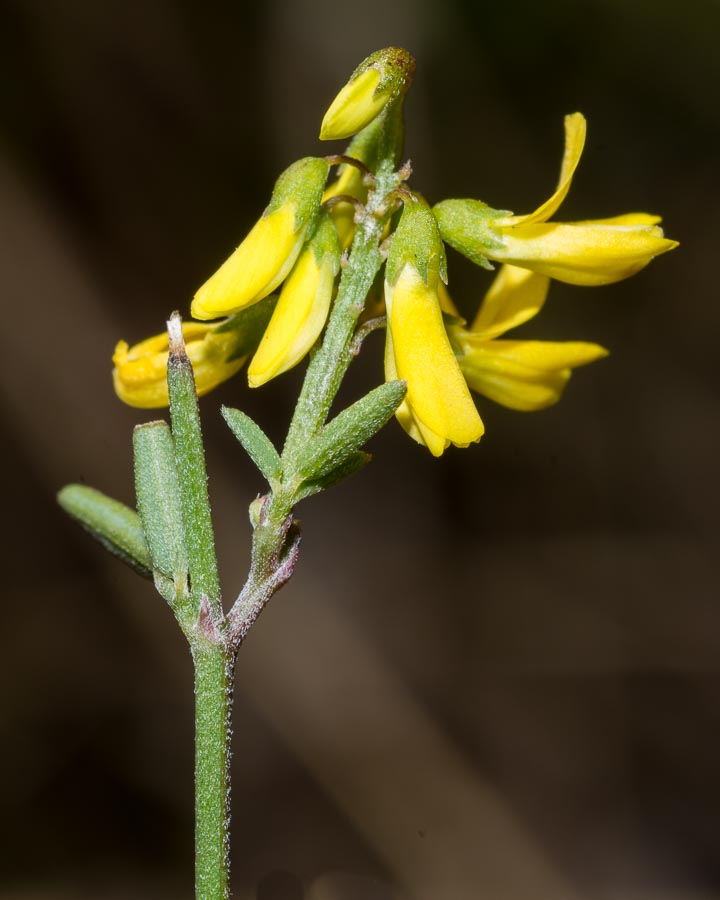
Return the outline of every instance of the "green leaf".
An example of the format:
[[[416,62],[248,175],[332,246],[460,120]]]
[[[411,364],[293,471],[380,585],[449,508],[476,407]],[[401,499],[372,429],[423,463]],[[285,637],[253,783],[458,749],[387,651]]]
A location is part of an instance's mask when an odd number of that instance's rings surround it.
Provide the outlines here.
[[[188,570],[188,562],[185,542],[180,494],[173,441],[168,424],[163,421],[153,421],[136,427],[133,434],[136,491],[138,508],[154,569],[176,583],[186,580]]]
[[[309,479],[303,482],[296,493],[296,502],[318,493],[339,483],[362,469],[372,458],[371,454],[361,451],[355,451],[334,469],[317,478]]]
[[[207,482],[207,476],[196,390],[192,367],[185,350],[179,315],[173,314],[168,324],[169,340],[168,383],[172,429],[189,568],[193,602],[197,612],[204,596],[215,610],[220,613],[220,588]]]
[[[221,412],[230,429],[246,451],[258,469],[269,482],[279,479],[281,472],[281,459],[271,441],[257,424],[247,415],[240,410],[223,406]]]
[[[296,472],[304,482],[321,480],[344,466],[368,440],[382,428],[395,412],[405,397],[406,385],[404,381],[392,381],[379,386],[330,421],[309,444],[296,466]]]
[[[83,485],[73,484],[65,487],[58,493],[57,500],[63,509],[112,553],[128,564],[145,577],[152,578],[152,565],[141,522],[137,513],[124,504],[111,498],[97,490]]]

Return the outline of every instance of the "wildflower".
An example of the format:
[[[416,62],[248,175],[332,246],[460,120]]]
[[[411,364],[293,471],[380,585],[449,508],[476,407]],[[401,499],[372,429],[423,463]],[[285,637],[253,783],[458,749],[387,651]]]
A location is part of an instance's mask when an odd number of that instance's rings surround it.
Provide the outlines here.
[[[518,216],[493,209],[477,200],[447,200],[435,205],[434,210],[444,240],[476,263],[491,268],[487,260],[507,262],[565,282],[581,285],[601,285],[621,280],[638,272],[655,257],[676,247],[678,243],[664,238],[662,229],[658,227],[660,217],[644,213],[631,213],[611,218],[567,223],[555,223],[549,221],[566,197],[584,146],[586,131],[585,119],[579,112],[565,117],[565,150],[558,186],[554,194],[531,214]]]
[[[416,62],[407,51],[397,48],[387,48],[374,53],[362,62],[353,73],[350,79],[335,98],[324,116],[320,133],[320,140],[336,140],[350,137],[363,129],[392,101],[406,91]]]
[[[434,456],[440,456],[450,443],[463,447],[479,440],[484,429],[447,336],[438,297],[438,285],[445,268],[444,249],[433,217],[428,207],[417,201],[407,201],[395,235],[386,266],[385,295],[388,320],[385,359],[385,374],[388,381],[399,379],[407,381],[407,395],[396,414],[402,426],[416,441],[427,446]]]
[[[448,328],[449,336],[457,351],[461,370],[471,389],[507,407],[522,411],[532,411],[546,408],[559,400],[574,368],[607,356],[607,351],[597,344],[582,342],[555,342],[524,340],[497,340],[498,335],[533,318],[543,306],[549,286],[549,277],[505,264],[500,270],[469,329],[453,323]]]
[[[276,182],[270,203],[264,213],[242,243],[213,276],[196,292],[190,312],[194,318],[202,320],[212,319],[244,309],[272,293],[290,272],[300,252],[306,237],[314,228],[329,164],[323,159],[309,157],[292,164]]]
[[[258,343],[270,316],[276,298],[268,298],[253,307],[224,321],[208,324],[197,322],[184,322],[182,328],[187,354],[193,367],[198,395],[204,395],[235,374],[242,366]],[[167,381],[168,333],[163,332],[130,347],[126,341],[118,342],[113,355],[113,384],[118,397],[128,405],[141,408],[160,408],[169,406]]]
[[[336,229],[330,216],[326,212],[311,239],[307,242],[282,290],[268,327],[248,368],[248,380],[251,387],[257,387],[294,366],[305,356],[320,334],[328,315],[336,277],[339,270],[340,250]]]

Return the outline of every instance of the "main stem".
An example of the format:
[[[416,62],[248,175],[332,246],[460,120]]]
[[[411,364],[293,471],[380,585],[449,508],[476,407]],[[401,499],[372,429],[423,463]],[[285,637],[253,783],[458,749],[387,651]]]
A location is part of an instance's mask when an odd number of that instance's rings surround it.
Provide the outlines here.
[[[236,649],[272,594],[291,576],[297,549],[297,536],[293,537],[291,515],[297,484],[282,484],[271,491],[261,512],[253,537],[252,563],[248,581],[226,619],[198,625],[190,642],[195,666],[196,717],[196,900],[226,900],[229,895],[229,828],[231,707]],[[395,150],[390,139],[395,132],[387,128],[387,147],[383,148],[363,222],[359,222],[322,344],[310,362],[283,452],[283,468],[291,477],[305,442],[321,430],[352,358],[351,345],[356,325],[383,259],[380,249],[384,226],[391,212],[385,197],[401,183],[402,177],[394,170]],[[218,611],[209,603],[205,611],[212,621]]]
[[[196,849],[196,900],[227,900],[229,895],[230,747],[234,667],[236,655],[235,650],[213,644],[200,637],[191,646],[195,670],[195,715],[196,737],[195,778]]]

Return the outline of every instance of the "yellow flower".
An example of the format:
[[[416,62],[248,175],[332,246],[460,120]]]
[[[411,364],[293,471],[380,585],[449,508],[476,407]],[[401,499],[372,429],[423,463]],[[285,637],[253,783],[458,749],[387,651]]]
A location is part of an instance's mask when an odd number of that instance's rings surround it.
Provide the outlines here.
[[[326,321],[339,268],[340,251],[336,229],[329,216],[325,213],[315,233],[306,246],[285,283],[267,329],[248,368],[248,379],[250,387],[257,387],[296,365],[306,354],[316,341]]]
[[[450,338],[458,353],[461,370],[471,388],[496,402],[515,410],[532,411],[546,408],[559,400],[574,368],[597,360],[607,355],[607,351],[597,344],[582,342],[554,342],[523,340],[496,340],[497,336],[531,318],[538,313],[544,303],[549,286],[549,276],[504,264],[490,288],[470,329],[453,324],[448,327]]]
[[[531,214],[520,216],[499,212],[475,200],[447,200],[437,204],[434,209],[444,240],[477,263],[487,266],[487,259],[510,263],[565,282],[581,285],[601,285],[621,280],[635,274],[655,257],[676,247],[678,243],[664,238],[659,217],[644,213],[631,213],[611,218],[567,223],[555,223],[549,221],[565,199],[585,144],[586,122],[580,112],[565,117],[565,150],[558,186],[554,194]]]
[[[169,406],[167,381],[168,333],[163,333],[149,338],[131,347],[124,341],[118,342],[113,355],[113,379],[115,391],[120,399],[130,406],[142,408],[160,408]],[[189,322],[182,325],[187,354],[193,366],[198,396],[207,393],[236,373],[246,360],[247,355],[237,355],[239,339],[237,330],[225,328],[226,323],[205,324],[196,322]]]
[[[386,381],[403,380],[407,383],[406,397],[396,413],[398,420],[411,437],[428,448],[434,456],[440,456],[450,443],[462,447],[479,440],[484,429],[450,343],[443,320],[438,288],[445,266],[444,250],[433,215],[423,200],[406,200],[387,260],[384,291],[387,316],[385,367]]]
[[[407,51],[397,48],[386,48],[373,54],[361,63],[335,98],[324,116],[320,133],[320,140],[335,140],[347,138],[357,133],[372,121],[388,103],[406,90],[415,65],[413,58]]]
[[[202,320],[214,319],[243,309],[261,300],[277,288],[292,269],[307,235],[314,225],[327,175],[328,164],[324,159],[306,158],[295,163],[282,174],[276,183],[270,205],[242,243],[221,267],[197,292],[192,302],[191,313],[194,318]]]

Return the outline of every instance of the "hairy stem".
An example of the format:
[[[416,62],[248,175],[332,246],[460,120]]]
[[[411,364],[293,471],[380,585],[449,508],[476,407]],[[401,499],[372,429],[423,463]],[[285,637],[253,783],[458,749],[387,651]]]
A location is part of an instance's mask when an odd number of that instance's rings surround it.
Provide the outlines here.
[[[196,900],[226,900],[229,896],[230,747],[233,682],[236,651],[225,646],[211,643],[199,636],[191,645],[195,671],[195,697],[196,750],[195,771],[196,858]]]
[[[383,261],[380,246],[387,215],[383,208],[385,196],[399,184],[391,160],[386,160],[378,169],[375,189],[370,193],[363,220],[358,224],[347,262],[343,270],[338,290],[322,344],[310,361],[282,455],[291,464],[309,439],[321,429],[329,414],[330,408],[353,356],[351,344],[359,316],[364,308],[367,296]]]

